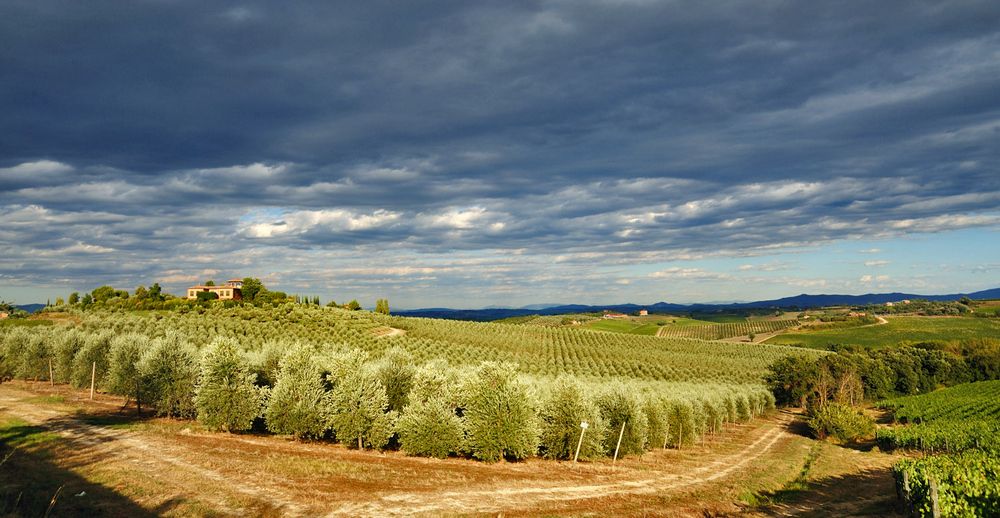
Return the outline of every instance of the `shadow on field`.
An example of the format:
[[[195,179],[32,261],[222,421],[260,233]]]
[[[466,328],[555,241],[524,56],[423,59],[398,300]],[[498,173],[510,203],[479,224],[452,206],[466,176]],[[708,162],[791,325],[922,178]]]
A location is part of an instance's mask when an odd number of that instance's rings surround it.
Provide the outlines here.
[[[816,516],[848,516],[901,517],[905,516],[895,494],[895,484],[889,468],[879,468],[848,475],[823,479],[809,483],[804,489],[785,489],[772,492],[763,492],[758,495],[756,505],[749,506],[741,516],[797,517]]]
[[[71,455],[65,441],[42,427],[27,425],[4,426],[0,432],[0,460],[7,458],[0,466],[0,515],[16,517],[37,517],[45,515],[63,517],[153,517],[170,509],[146,510],[125,497],[99,484],[89,481],[70,471],[56,465],[54,461],[62,455]]]

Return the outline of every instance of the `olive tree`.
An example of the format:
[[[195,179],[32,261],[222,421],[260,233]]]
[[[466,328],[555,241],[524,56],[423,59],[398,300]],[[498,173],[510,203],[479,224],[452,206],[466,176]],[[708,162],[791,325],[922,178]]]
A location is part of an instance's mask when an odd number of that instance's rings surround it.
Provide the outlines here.
[[[526,384],[519,379],[514,364],[502,362],[483,362],[465,382],[462,392],[462,408],[469,449],[475,457],[488,462],[495,462],[506,456],[521,459],[534,455],[538,451],[540,433],[535,401]]]
[[[464,432],[462,420],[457,414],[457,395],[459,379],[457,373],[443,361],[435,361],[427,364],[415,371],[413,378],[409,402],[404,408],[396,425],[401,449],[412,455],[427,456],[442,458],[464,451]]]
[[[619,455],[624,456],[630,454],[642,454],[646,445],[648,422],[642,404],[634,389],[616,380],[610,384],[597,399],[597,404],[601,415],[607,424],[608,428],[604,443],[604,451],[609,455],[613,455],[618,445],[619,435],[621,439]]]
[[[255,385],[256,376],[249,371],[248,365],[242,356],[235,339],[219,337],[207,346],[201,361],[200,376],[195,389],[195,403],[198,413],[198,419],[208,427],[229,431],[249,429],[256,418],[262,415],[267,393],[266,389]]]
[[[374,448],[384,448],[391,438],[394,418],[394,414],[388,413],[388,399],[385,389],[377,373],[367,361],[367,354],[356,350],[336,355],[330,363],[331,374],[327,377],[333,389],[324,397],[327,413],[327,424],[333,431],[339,441],[349,445],[357,444],[358,449],[368,446]]]
[[[148,350],[143,353],[138,367],[149,387],[149,400],[156,407],[158,416],[192,418],[197,414],[194,401],[195,393],[195,385],[199,371],[198,353],[194,346],[171,333],[166,337],[153,339]]]
[[[607,429],[594,402],[575,378],[561,375],[554,383],[550,394],[542,403],[539,414],[541,423],[540,443],[542,455],[547,458],[556,459],[574,459],[578,445],[581,457],[594,458],[603,454],[603,443]],[[582,422],[588,425],[581,442]]]
[[[325,389],[320,369],[312,360],[313,351],[309,347],[297,344],[281,360],[277,380],[271,392],[264,415],[267,427],[272,433],[291,434],[297,437],[321,437],[327,429],[324,402]]]

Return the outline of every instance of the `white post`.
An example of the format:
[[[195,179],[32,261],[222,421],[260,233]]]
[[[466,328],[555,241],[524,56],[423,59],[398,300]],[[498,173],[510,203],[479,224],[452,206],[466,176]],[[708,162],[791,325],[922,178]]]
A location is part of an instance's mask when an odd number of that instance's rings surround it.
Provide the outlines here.
[[[580,437],[574,458],[574,463],[577,462],[579,453],[582,445],[582,441],[586,430],[589,426],[587,422],[581,422],[581,433]]]
[[[92,380],[90,394],[90,399],[93,400],[94,398],[95,379],[96,375],[96,362],[97,361],[93,362],[92,373]]]
[[[53,374],[53,370],[51,357],[48,361],[49,365],[50,383],[50,387],[54,387]]]
[[[615,452],[613,460],[613,465],[615,464],[620,448],[620,444],[622,440],[624,429],[627,422],[627,418],[623,423],[622,426],[617,443]]]

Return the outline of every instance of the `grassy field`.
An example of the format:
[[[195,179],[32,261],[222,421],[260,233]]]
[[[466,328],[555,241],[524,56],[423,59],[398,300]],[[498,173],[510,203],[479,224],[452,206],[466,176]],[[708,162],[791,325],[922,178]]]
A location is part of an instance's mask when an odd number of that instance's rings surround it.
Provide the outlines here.
[[[903,341],[917,342],[936,340],[948,341],[975,338],[1000,338],[1000,322],[992,319],[960,317],[887,317],[888,324],[852,328],[811,331],[807,330],[785,333],[766,340],[768,344],[797,346],[824,349],[833,344],[854,345],[875,348],[894,346]]]
[[[654,324],[646,324],[623,320],[618,320],[603,319],[582,327],[590,330],[621,333],[651,336],[655,336],[658,326]]]

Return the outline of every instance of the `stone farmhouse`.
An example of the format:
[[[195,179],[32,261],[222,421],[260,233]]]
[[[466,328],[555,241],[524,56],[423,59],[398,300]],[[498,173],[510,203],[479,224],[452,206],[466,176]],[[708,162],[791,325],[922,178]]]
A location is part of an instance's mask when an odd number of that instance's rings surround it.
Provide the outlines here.
[[[196,300],[199,292],[205,292],[216,293],[219,300],[242,300],[242,279],[230,279],[225,285],[213,286],[209,286],[199,285],[187,288],[187,300]]]

